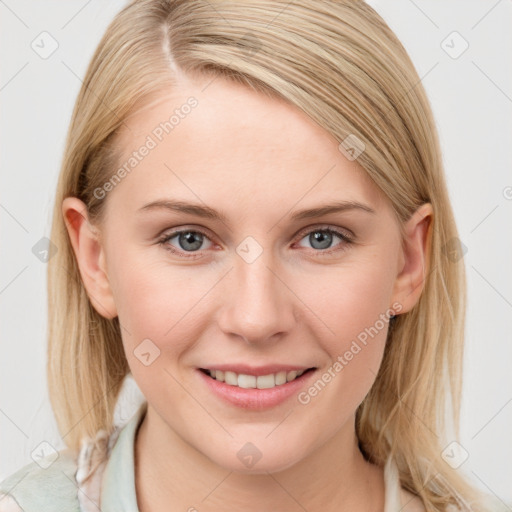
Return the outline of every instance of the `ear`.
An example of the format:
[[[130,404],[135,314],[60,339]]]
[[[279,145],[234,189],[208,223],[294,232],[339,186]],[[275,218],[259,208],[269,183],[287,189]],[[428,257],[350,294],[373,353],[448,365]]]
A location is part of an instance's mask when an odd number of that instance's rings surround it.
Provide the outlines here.
[[[399,268],[394,287],[394,299],[403,307],[394,314],[404,313],[411,310],[418,301],[422,293],[429,266],[429,254],[433,216],[433,209],[431,203],[425,203],[416,210],[404,226],[405,238],[401,247]]]
[[[67,197],[62,204],[62,212],[81,276],[88,296],[95,310],[102,316],[109,319],[116,317],[117,313],[112,292],[106,271],[104,250],[99,237],[99,230],[90,223],[86,205],[76,197]]]

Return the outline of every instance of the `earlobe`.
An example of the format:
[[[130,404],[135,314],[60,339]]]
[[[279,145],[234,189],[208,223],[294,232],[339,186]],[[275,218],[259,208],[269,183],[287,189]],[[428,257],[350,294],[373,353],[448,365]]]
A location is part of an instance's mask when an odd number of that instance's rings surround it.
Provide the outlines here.
[[[401,254],[401,265],[395,282],[394,293],[395,301],[402,305],[401,313],[410,311],[418,301],[423,290],[429,266],[429,257],[433,220],[434,215],[431,203],[423,203],[416,211],[407,222],[404,227],[405,237]]]
[[[103,317],[111,319],[117,316],[117,312],[111,288],[106,271],[104,250],[100,241],[98,229],[90,224],[86,205],[79,199],[75,197],[67,197],[62,204],[62,213],[81,276],[88,296],[95,310]]]

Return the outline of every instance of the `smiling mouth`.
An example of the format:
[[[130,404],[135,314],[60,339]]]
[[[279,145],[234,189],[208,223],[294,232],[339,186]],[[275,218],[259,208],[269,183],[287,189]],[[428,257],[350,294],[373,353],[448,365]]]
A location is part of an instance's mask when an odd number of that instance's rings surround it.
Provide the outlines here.
[[[258,376],[245,374],[238,374],[231,371],[211,370],[202,368],[199,370],[213,379],[235,387],[247,389],[268,389],[281,386],[297,379],[303,375],[315,370],[317,368],[309,368],[305,370],[297,371],[282,371],[265,375]]]

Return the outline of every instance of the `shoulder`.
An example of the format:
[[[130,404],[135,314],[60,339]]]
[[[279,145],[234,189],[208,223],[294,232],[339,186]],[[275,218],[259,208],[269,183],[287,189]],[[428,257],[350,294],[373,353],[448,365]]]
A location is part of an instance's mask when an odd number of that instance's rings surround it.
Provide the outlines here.
[[[0,482],[0,512],[65,512],[98,511],[103,483],[103,474],[121,432],[126,429],[128,443],[132,443],[133,431],[144,412],[147,402],[138,411],[129,424],[131,428],[125,429],[126,425],[116,425],[110,431],[100,429],[94,437],[86,437],[82,439],[79,453],[75,454],[68,449],[52,453],[26,465]]]
[[[72,512],[79,512],[79,507],[75,475],[77,468],[77,462],[71,451],[67,449],[58,452],[54,452],[24,466],[0,482],[0,512],[17,512],[21,510],[25,512],[37,511],[42,512],[56,512],[64,510]]]

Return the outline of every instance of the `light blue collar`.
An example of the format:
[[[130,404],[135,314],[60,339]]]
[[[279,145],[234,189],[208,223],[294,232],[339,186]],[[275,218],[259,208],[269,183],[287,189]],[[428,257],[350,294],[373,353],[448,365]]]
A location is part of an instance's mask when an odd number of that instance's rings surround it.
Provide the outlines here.
[[[147,400],[139,406],[137,411],[119,433],[119,436],[114,445],[103,474],[101,494],[101,508],[102,512],[139,512],[137,504],[135,482],[135,458],[134,453],[136,432],[144,417],[147,410]]]

